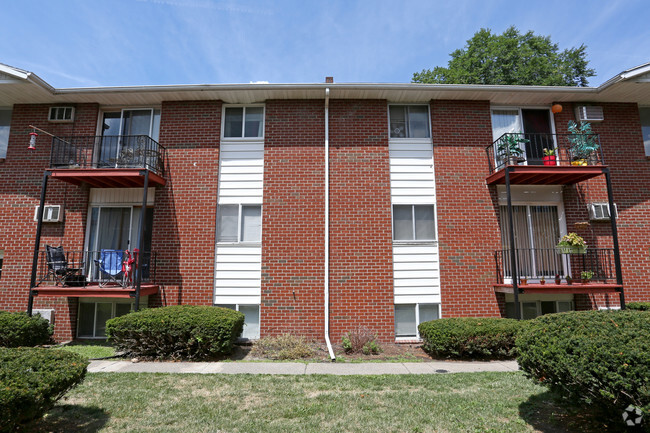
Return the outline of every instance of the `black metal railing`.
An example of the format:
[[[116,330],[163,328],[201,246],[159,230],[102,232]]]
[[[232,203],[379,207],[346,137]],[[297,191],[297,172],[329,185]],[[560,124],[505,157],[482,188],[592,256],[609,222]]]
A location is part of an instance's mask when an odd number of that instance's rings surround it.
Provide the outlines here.
[[[486,148],[490,174],[500,170],[509,165],[566,166],[603,165],[604,160],[598,134],[556,134],[534,133],[505,133]]]
[[[551,282],[556,275],[564,276],[569,275],[576,281],[580,280],[582,271],[593,271],[592,280],[603,282],[615,282],[614,249],[602,249],[588,248],[585,254],[560,254],[554,247],[546,249],[516,249],[517,275],[520,278],[524,277],[533,280],[545,279]],[[511,249],[495,250],[495,258],[497,270],[497,283],[501,284],[507,279],[512,279],[512,270]]]
[[[59,262],[54,264],[48,263],[46,251],[39,251],[37,271],[37,285],[54,285],[76,287],[85,287],[89,285],[113,281],[113,279],[121,283],[128,288],[135,287],[137,274],[141,272],[141,283],[156,283],[156,252],[146,252],[135,254],[131,251],[131,256],[133,260],[130,276],[126,275],[122,270],[122,264],[128,261],[128,255],[123,250],[118,255],[118,264],[119,272],[115,272],[111,278],[101,270],[99,262],[102,258],[102,251],[65,251],[66,259],[64,263]]]
[[[53,137],[50,166],[52,168],[142,168],[150,170],[159,175],[164,176],[165,158],[165,148],[147,135],[134,135],[132,136],[87,136]]]

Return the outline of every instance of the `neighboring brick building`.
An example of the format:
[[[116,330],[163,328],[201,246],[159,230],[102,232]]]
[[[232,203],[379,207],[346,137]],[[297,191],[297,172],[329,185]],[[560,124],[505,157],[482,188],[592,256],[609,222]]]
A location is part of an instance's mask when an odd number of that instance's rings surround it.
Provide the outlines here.
[[[341,335],[359,325],[375,330],[382,342],[417,340],[417,322],[452,316],[534,316],[563,310],[619,307],[623,289],[626,301],[650,301],[650,235],[650,64],[629,70],[597,88],[396,84],[270,84],[54,89],[29,72],[0,64],[0,310],[28,310],[35,242],[40,238],[32,295],[34,310],[52,315],[57,340],[103,337],[105,321],[139,306],[186,304],[222,305],[245,312],[247,338],[291,332],[316,340],[340,341]],[[589,245],[586,254],[557,254],[558,238],[571,231],[583,236]],[[121,282],[126,251],[141,250],[132,282],[106,284],[110,274]],[[62,246],[67,258],[63,271],[48,263],[45,246]],[[595,136],[568,135],[568,122],[590,119]],[[591,284],[555,284],[555,275],[572,275],[578,281],[582,270],[595,272]],[[607,176],[619,217],[610,221]],[[39,228],[35,215],[44,192],[44,221]],[[38,133],[34,150],[28,150],[32,131]],[[111,271],[110,256],[119,255],[117,267]],[[617,275],[617,242],[622,273]]]

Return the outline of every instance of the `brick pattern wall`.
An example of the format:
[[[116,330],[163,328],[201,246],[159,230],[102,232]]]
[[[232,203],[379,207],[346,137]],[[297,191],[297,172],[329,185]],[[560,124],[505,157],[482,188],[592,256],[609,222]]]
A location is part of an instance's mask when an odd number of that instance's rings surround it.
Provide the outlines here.
[[[436,100],[431,103],[432,127],[436,181],[441,279],[442,317],[461,316],[498,316],[504,307],[503,302],[494,292],[493,284],[496,280],[494,251],[500,248],[500,237],[496,188],[486,186],[485,179],[488,173],[488,163],[484,148],[492,142],[490,107],[489,101],[454,101]]]
[[[330,184],[331,204],[330,256],[331,324],[333,341],[340,342],[340,336],[360,324],[375,331],[381,341],[394,341],[394,299],[393,292],[391,194],[390,189],[387,108],[386,100],[332,100],[330,104],[330,158],[331,180]]]
[[[166,172],[167,184],[156,191],[152,240],[152,250],[157,252],[157,279],[162,282],[161,293],[149,298],[150,306],[185,304],[213,305],[214,275],[216,212],[222,103],[218,101],[163,102],[161,113],[160,143],[166,148]]]
[[[98,106],[94,104],[77,104],[74,123],[48,123],[49,105],[14,105],[13,110],[7,157],[0,165],[0,249],[4,250],[4,263],[0,286],[0,309],[11,311],[26,311],[27,307],[32,258],[37,225],[33,219],[34,207],[39,204],[41,187],[44,172],[49,165],[51,140],[49,136],[40,133],[36,143],[36,150],[28,151],[30,124],[59,136],[80,135],[95,135],[98,116]],[[65,213],[65,222],[43,224],[40,250],[44,250],[44,245],[63,245],[66,250],[82,250],[88,202],[88,189],[49,178],[45,204],[62,205]],[[35,297],[34,309],[55,309],[55,339],[60,340],[73,339],[76,322],[77,299]]]

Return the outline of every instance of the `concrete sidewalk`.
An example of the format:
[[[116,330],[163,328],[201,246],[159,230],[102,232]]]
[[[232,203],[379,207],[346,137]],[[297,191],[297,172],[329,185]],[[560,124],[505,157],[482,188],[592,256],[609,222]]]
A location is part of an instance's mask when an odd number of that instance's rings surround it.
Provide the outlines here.
[[[92,373],[99,372],[106,372],[171,373],[228,374],[274,374],[295,375],[318,374],[345,375],[376,375],[399,374],[433,374],[469,372],[501,372],[518,371],[518,365],[516,361],[492,361],[488,362],[472,361],[443,361],[400,363],[307,363],[285,362],[141,362],[135,363],[128,361],[99,360],[91,362],[88,371]]]

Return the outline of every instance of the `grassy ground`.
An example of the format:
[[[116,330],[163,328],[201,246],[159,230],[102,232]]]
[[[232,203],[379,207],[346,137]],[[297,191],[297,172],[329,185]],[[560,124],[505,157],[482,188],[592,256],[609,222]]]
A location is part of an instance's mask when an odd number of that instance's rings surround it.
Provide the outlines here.
[[[88,359],[94,359],[115,356],[115,350],[112,345],[104,340],[80,340],[61,346],[57,346],[56,349],[60,350],[64,350],[77,353]]]
[[[211,432],[434,432],[577,432],[604,431],[602,426],[584,424],[587,419],[580,415],[570,414],[546,391],[518,373],[487,373],[432,375],[372,376],[191,375],[103,373],[88,375],[84,383],[74,390],[44,418],[22,431],[33,432]]]

